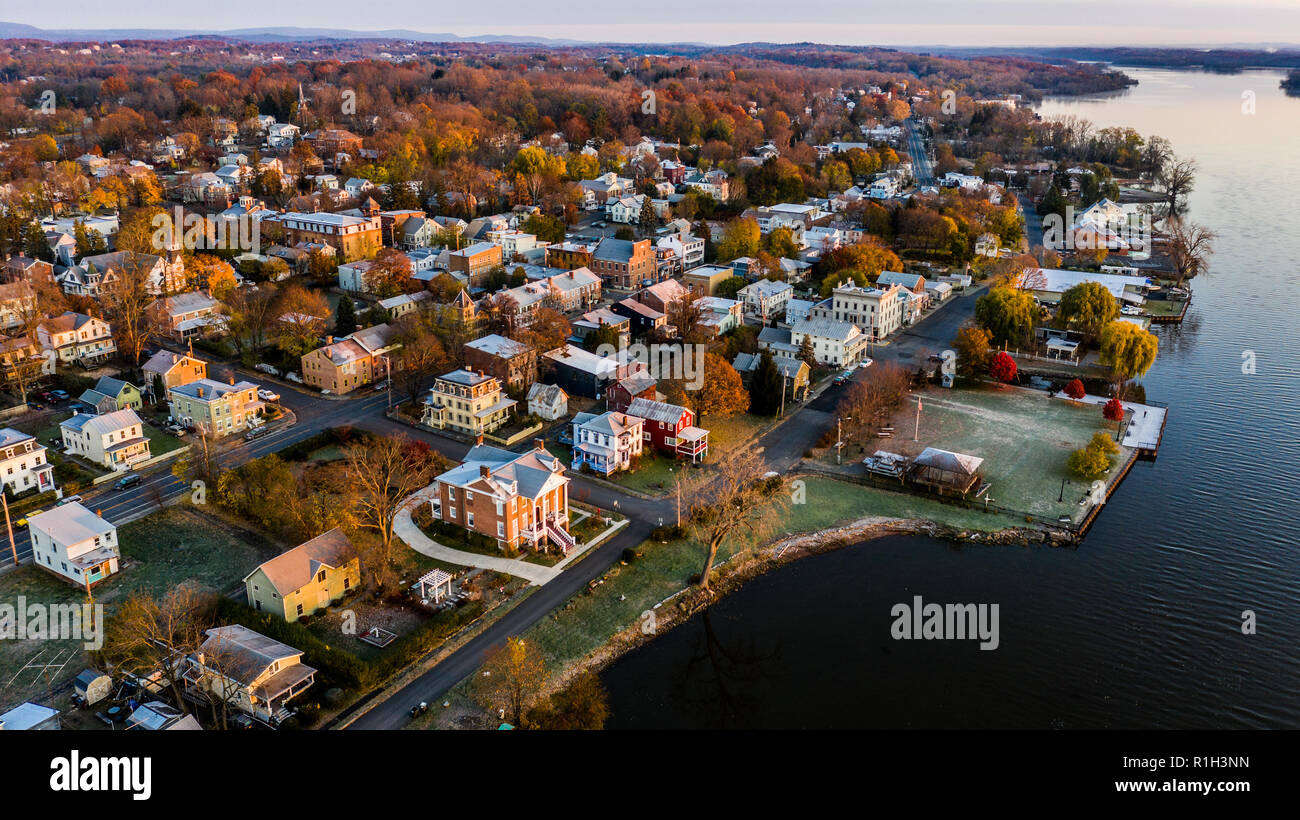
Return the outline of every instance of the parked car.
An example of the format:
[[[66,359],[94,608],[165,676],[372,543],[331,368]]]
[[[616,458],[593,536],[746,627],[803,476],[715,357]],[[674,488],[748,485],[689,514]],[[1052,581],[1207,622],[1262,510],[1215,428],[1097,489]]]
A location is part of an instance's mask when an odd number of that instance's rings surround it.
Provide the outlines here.
[[[46,391],[39,394],[40,398],[46,403],[51,404],[55,402],[54,395],[50,391]]]
[[[873,364],[873,360],[869,358],[859,363],[858,368],[863,369],[869,367]]]
[[[44,410],[45,406],[43,403],[35,401],[28,401],[28,408],[35,410]]]
[[[139,485],[141,482],[141,476],[132,474],[134,475],[127,475],[114,484],[114,490],[122,490]]]
[[[279,394],[267,389],[258,389],[257,394],[259,399],[269,402],[277,402],[281,399]]]
[[[298,373],[294,372],[290,372],[285,374],[285,378],[289,381],[297,383],[302,383],[302,378]]]
[[[274,376],[279,376],[280,372],[278,369],[271,365],[264,363],[260,363],[254,366],[255,370]]]
[[[323,388],[319,391],[321,395],[331,395],[333,391],[327,388]]]
[[[60,389],[54,389],[56,390],[51,390],[49,394],[55,402],[67,401],[70,397],[66,391]]]
[[[374,385],[373,390],[376,392],[382,391],[388,388],[389,384],[389,380],[384,380]]]
[[[270,431],[266,426],[260,426],[246,432],[244,437],[246,441],[252,441],[265,435]]]
[[[63,446],[63,441],[61,437],[51,437],[47,440],[47,444],[53,447],[59,447]]]
[[[29,523],[29,518],[37,515],[43,512],[43,510],[34,510],[27,513],[15,521],[15,526],[20,529],[24,529],[28,527]]]
[[[58,501],[58,505],[62,505],[75,502],[79,503],[83,501],[83,497],[80,495],[71,495],[63,498]]]

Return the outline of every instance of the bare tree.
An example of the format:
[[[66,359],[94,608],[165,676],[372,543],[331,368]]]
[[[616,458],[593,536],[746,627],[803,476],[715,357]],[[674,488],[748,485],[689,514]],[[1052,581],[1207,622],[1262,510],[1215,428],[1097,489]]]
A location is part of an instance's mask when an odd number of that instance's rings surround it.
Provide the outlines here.
[[[126,670],[143,677],[158,673],[162,681],[170,688],[178,708],[189,711],[182,693],[182,679],[188,656],[197,650],[202,641],[207,615],[211,607],[211,596],[190,583],[171,588],[160,600],[141,592],[132,593],[122,604],[110,622],[103,651],[107,658]]]
[[[148,260],[158,258],[145,254],[127,252],[122,255],[122,264],[112,272],[116,275],[101,293],[101,301],[119,348],[134,371],[139,368],[142,351],[158,331],[158,313],[150,309],[156,300],[150,284],[152,266]]]
[[[751,538],[763,537],[775,527],[781,510],[790,501],[783,479],[778,476],[763,478],[767,468],[760,449],[738,448],[724,454],[712,465],[713,469],[699,472],[682,489],[683,496],[693,500],[689,520],[695,535],[705,546],[705,555],[700,577],[700,588],[710,591],[710,575],[720,547],[729,538],[745,533]]]
[[[1213,251],[1213,245],[1216,235],[1205,227],[1182,219],[1170,219],[1168,223],[1169,240],[1168,253],[1177,277],[1177,283],[1180,287],[1186,280],[1208,272],[1209,258]]]
[[[1181,159],[1171,156],[1156,174],[1155,181],[1161,192],[1170,218],[1175,219],[1180,215],[1185,205],[1184,201],[1193,189],[1197,167],[1195,159]]]
[[[366,442],[350,445],[345,451],[347,475],[356,491],[355,505],[358,527],[376,532],[380,541],[377,554],[372,557],[371,573],[380,587],[386,587],[391,580],[393,568],[393,519],[400,505],[412,494],[430,483],[435,473],[437,460],[430,458],[428,452],[416,447],[404,436],[390,437],[377,437]]]

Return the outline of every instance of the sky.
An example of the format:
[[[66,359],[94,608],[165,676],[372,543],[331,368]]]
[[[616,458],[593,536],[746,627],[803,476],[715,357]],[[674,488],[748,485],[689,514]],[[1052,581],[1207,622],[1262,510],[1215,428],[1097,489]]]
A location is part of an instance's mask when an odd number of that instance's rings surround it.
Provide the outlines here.
[[[1300,44],[1300,0],[954,0],[729,0],[663,0],[639,4],[592,0],[539,3],[534,0],[493,0],[489,3],[448,2],[444,0],[391,0],[370,7],[351,0],[225,0],[217,5],[154,0],[63,0],[0,11],[0,19],[50,29],[159,28],[210,31],[283,26],[342,28],[357,30],[403,29],[468,36],[492,34],[610,42],[699,42],[724,44],[754,41],[783,42],[810,41],[851,45],[954,45],[959,46]]]

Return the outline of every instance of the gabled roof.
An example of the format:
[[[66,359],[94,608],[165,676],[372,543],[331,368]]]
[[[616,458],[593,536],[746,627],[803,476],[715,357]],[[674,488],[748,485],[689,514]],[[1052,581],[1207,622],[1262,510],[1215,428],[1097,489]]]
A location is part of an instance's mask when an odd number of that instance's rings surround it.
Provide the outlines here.
[[[306,586],[321,568],[339,568],[351,559],[352,543],[340,528],[335,528],[284,552],[259,566],[254,572],[261,569],[274,588],[282,597]],[[250,573],[244,580],[248,580],[255,573]]]
[[[637,398],[632,401],[627,410],[628,414],[654,421],[677,423],[688,410],[680,406],[643,398]]]

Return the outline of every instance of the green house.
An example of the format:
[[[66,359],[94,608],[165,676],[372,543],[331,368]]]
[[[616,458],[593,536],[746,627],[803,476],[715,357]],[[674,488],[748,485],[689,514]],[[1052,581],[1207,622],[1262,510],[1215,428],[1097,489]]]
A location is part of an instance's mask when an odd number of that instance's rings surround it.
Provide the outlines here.
[[[94,388],[84,391],[78,399],[91,407],[99,414],[105,414],[128,408],[138,410],[143,406],[140,390],[129,382],[105,376],[100,378]]]

